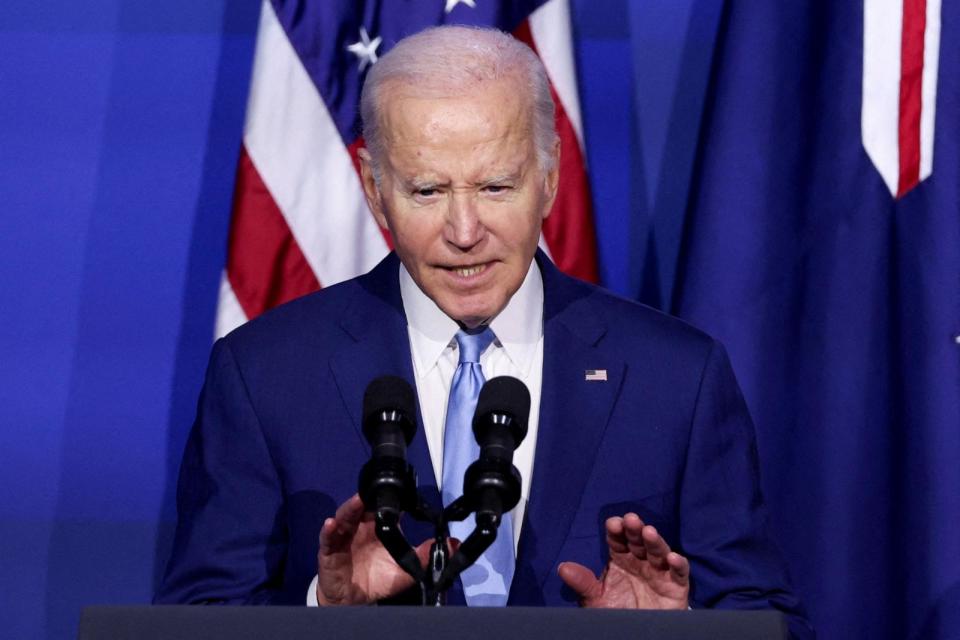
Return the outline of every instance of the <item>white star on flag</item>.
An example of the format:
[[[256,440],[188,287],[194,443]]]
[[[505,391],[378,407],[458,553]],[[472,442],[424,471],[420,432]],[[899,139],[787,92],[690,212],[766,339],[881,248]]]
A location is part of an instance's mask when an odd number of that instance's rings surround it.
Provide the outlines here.
[[[359,71],[363,71],[367,65],[376,63],[378,59],[376,51],[382,40],[379,35],[371,41],[368,33],[362,25],[360,28],[360,41],[354,43],[346,47],[348,51],[356,55],[359,61]]]
[[[471,8],[476,8],[474,0],[446,0],[445,13],[449,14],[458,4],[462,3]]]

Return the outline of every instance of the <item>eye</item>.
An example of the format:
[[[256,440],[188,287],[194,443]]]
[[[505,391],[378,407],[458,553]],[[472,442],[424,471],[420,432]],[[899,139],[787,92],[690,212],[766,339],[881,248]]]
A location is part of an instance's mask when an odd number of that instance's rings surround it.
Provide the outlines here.
[[[413,195],[418,198],[431,198],[435,196],[439,193],[438,189],[434,187],[426,187],[413,190]]]
[[[498,194],[503,193],[509,190],[511,188],[507,185],[497,184],[493,184],[491,185],[487,185],[484,187],[484,191],[491,194]]]

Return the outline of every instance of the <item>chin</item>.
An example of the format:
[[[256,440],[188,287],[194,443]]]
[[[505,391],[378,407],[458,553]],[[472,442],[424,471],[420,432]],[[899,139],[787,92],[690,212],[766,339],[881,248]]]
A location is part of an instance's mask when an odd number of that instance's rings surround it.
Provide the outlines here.
[[[446,314],[459,323],[469,328],[476,327],[490,316],[480,314],[470,311],[455,310]]]
[[[444,310],[447,315],[462,324],[470,328],[477,326],[498,313],[491,306],[477,307],[453,307],[449,310]]]

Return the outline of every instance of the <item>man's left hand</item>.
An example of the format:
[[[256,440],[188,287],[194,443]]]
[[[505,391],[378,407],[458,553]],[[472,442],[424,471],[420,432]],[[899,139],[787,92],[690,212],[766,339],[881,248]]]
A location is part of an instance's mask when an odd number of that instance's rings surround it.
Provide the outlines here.
[[[609,518],[606,522],[607,541],[610,557],[607,567],[598,579],[589,568],[574,562],[560,563],[558,570],[560,578],[580,596],[581,606],[603,608],[670,609],[687,609],[688,605],[690,567],[686,558],[673,551],[652,525],[645,525],[637,514],[629,513],[622,517]]]

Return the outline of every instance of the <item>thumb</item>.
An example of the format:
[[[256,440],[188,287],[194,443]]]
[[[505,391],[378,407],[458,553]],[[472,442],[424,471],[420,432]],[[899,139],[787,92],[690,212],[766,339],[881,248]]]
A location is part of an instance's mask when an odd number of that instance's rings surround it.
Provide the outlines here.
[[[600,582],[589,568],[574,562],[563,562],[558,567],[558,575],[565,584],[579,595],[582,600],[589,600],[598,597],[602,588]]]

